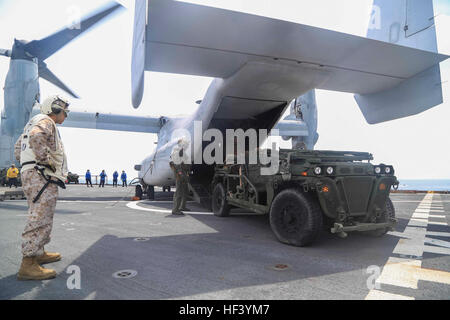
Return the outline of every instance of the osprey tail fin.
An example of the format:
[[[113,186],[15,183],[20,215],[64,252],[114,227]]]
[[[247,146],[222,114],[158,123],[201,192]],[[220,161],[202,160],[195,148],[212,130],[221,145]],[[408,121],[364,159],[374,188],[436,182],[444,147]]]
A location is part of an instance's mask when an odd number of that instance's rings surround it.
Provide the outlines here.
[[[433,0],[374,0],[373,8],[367,34],[368,38],[437,53],[437,45],[436,30],[434,22]],[[438,63],[406,80],[395,87],[366,95],[358,93],[355,98],[367,122],[373,124],[409,116],[420,113],[442,103],[443,102],[440,67]]]

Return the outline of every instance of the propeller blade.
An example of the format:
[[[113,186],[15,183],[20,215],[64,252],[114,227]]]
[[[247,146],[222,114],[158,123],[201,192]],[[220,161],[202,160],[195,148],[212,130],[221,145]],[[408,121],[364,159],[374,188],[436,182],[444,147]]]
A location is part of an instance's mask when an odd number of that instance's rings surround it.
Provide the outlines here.
[[[63,47],[71,41],[88,30],[93,26],[112,13],[119,9],[123,8],[123,6],[113,0],[107,7],[92,15],[80,21],[80,28],[66,28],[43,39],[31,41],[25,46],[25,50],[42,61],[45,60]]]
[[[6,56],[7,57],[11,57],[11,51],[9,50],[4,49],[0,49],[0,55]]]
[[[39,67],[39,76],[44,79],[48,81],[66,92],[76,99],[79,99],[79,96],[75,93],[69,88],[57,77],[49,70],[45,64],[40,64]]]

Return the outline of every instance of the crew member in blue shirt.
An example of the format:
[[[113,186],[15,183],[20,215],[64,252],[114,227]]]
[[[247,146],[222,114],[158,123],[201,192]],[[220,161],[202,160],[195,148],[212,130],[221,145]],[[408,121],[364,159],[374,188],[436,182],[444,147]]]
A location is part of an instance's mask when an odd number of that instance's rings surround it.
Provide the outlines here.
[[[85,175],[85,178],[87,187],[89,187],[89,183],[91,187],[93,187],[92,185],[91,178],[91,174],[89,169],[88,169]]]
[[[99,187],[104,187],[105,185],[106,176],[107,176],[105,172],[105,170],[102,170],[101,174],[100,172],[100,182]]]
[[[127,187],[127,176],[125,172],[126,171],[122,171],[121,177],[122,183],[122,187]]]
[[[118,181],[118,175],[119,175],[117,171],[116,170],[113,174],[113,187],[117,187]]]

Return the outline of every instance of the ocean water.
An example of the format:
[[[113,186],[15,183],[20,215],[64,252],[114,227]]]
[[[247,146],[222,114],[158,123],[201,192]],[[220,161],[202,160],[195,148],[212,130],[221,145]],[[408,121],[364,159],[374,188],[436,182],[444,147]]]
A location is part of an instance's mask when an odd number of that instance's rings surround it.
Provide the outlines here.
[[[446,179],[421,180],[403,179],[398,179],[400,183],[398,190],[408,190],[429,191],[450,191],[450,180]]]

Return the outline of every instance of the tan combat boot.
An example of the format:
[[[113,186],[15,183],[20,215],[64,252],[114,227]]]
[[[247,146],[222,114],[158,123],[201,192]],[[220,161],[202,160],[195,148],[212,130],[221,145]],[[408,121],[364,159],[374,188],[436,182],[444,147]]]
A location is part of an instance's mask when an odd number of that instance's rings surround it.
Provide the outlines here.
[[[36,257],[23,257],[22,263],[19,271],[17,275],[18,280],[42,280],[51,279],[56,276],[56,270],[42,268],[38,263]]]
[[[58,253],[49,253],[44,250],[44,252],[41,256],[37,256],[37,263],[39,264],[43,264],[55,262],[61,260],[61,255]]]

